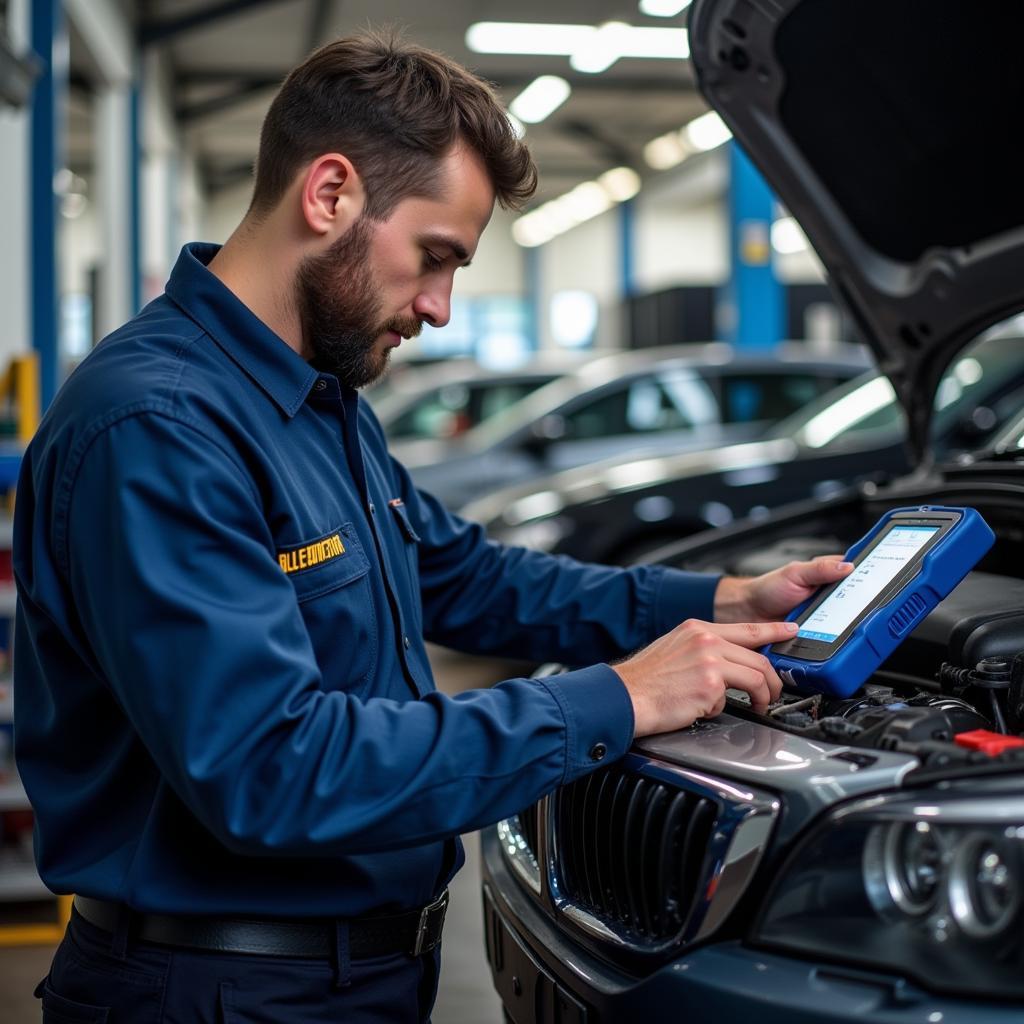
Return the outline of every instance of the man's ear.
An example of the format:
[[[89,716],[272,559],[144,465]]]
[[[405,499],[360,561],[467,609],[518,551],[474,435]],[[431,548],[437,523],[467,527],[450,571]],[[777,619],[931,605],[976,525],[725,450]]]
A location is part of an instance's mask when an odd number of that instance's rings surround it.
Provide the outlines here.
[[[361,179],[348,159],[339,153],[330,153],[319,156],[308,166],[302,182],[301,199],[302,214],[307,225],[316,235],[340,237],[360,216],[365,200],[365,196]]]

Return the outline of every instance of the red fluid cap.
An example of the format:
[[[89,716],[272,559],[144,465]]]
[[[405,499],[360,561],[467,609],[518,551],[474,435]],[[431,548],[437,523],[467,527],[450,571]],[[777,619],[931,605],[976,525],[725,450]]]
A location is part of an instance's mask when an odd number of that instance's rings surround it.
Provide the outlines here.
[[[978,750],[991,757],[998,756],[1006,750],[1024,746],[1024,739],[1005,735],[987,730],[980,729],[958,733],[953,739],[956,744],[967,749]]]

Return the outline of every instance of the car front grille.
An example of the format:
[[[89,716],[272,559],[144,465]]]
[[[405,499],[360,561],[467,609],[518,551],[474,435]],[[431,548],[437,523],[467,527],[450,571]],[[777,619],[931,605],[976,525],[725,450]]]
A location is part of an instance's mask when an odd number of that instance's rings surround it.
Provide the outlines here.
[[[697,887],[719,809],[713,800],[614,767],[591,775],[559,790],[555,798],[555,827],[559,842],[559,860],[563,895],[579,907],[644,939],[661,941],[678,935],[698,894]]]
[[[497,826],[505,857],[536,899],[550,907],[565,926],[601,943],[642,953],[658,953],[683,947],[716,931],[744,892],[763,854],[780,805],[774,796],[632,753],[617,763],[571,783]]]

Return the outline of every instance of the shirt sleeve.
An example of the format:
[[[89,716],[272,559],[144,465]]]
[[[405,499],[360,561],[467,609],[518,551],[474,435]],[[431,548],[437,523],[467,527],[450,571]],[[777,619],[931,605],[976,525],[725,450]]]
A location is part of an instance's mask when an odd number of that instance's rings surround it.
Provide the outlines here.
[[[518,679],[451,698],[435,692],[420,700],[358,699],[322,677],[291,584],[279,567],[257,489],[237,457],[194,424],[153,412],[126,417],[102,430],[73,468],[54,531],[78,614],[82,655],[109,686],[121,711],[167,782],[195,816],[226,846],[243,853],[263,855],[374,851],[410,846],[475,828],[516,812],[556,786],[626,752],[634,730],[631,703],[615,671],[601,664],[549,680]]]
[[[718,576],[680,571],[662,566],[641,566],[625,569],[582,563],[569,558],[489,542],[482,527],[452,514],[433,496],[417,490],[403,467],[393,460],[406,506],[420,539],[419,560],[425,635],[434,642],[471,653],[499,655],[543,661],[558,659],[577,666],[618,658],[648,644],[689,617],[711,621]]]

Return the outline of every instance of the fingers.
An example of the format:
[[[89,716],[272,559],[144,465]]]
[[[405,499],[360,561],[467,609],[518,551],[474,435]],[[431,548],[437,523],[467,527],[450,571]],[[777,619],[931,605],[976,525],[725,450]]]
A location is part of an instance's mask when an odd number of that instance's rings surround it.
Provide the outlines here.
[[[749,694],[753,710],[764,712],[770,703],[777,698],[781,690],[781,685],[773,672],[771,673],[777,685],[774,695],[765,673],[759,670],[735,663],[725,663],[723,679],[726,688],[731,687]],[[725,701],[725,694],[723,690],[722,697],[723,708]]]
[[[797,628],[793,623],[761,623],[715,624],[688,621],[680,629],[680,637],[687,646],[693,645],[703,649],[703,659],[706,666],[718,665],[726,686],[732,685],[749,693],[755,706],[764,707],[781,696],[782,683],[770,662],[764,655],[752,649],[782,640],[791,639]]]
[[[732,664],[755,674],[763,681],[764,694],[755,701],[766,705],[779,699],[782,692],[782,683],[770,661],[763,655],[732,644],[726,644],[723,650],[722,657]],[[736,688],[745,689],[755,699],[754,693],[742,685]]]
[[[843,556],[837,555],[820,556],[809,562],[794,562],[785,567],[792,579],[802,585],[810,587],[816,587],[842,579],[852,571],[852,564],[843,560]]]
[[[798,627],[793,623],[777,622],[709,623],[683,622],[678,629],[683,630],[697,629],[713,634],[741,647],[753,649],[790,639],[794,636]]]

